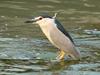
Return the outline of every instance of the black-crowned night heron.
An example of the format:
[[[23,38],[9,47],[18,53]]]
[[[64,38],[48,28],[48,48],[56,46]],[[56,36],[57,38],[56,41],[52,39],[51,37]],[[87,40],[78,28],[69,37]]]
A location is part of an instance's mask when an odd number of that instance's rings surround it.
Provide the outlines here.
[[[25,22],[27,23],[31,23],[36,22],[38,25],[39,23],[39,25],[43,32],[51,43],[60,50],[60,52],[58,56],[57,55],[57,59],[61,59],[60,60],[64,58],[65,55],[67,55],[71,57],[76,60],[76,59],[80,58],[80,54],[75,48],[74,43],[71,37],[68,33],[63,27],[60,22],[56,19],[55,20],[56,15],[55,13],[55,16],[51,17],[46,15],[41,15],[37,17],[35,17],[35,18]]]

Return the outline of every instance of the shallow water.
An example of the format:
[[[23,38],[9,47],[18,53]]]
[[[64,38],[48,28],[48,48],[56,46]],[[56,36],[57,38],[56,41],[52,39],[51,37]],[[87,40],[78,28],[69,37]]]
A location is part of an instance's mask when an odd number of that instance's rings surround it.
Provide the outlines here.
[[[100,10],[100,6],[99,8],[100,2],[97,0],[90,0],[92,1],[86,0],[0,0],[0,74],[5,75],[99,75],[100,73]],[[55,12],[59,12],[58,16],[57,14],[57,19],[63,24],[66,29],[70,34],[75,42],[76,46],[77,49],[80,50],[82,58],[80,61],[67,60],[61,61],[59,62],[55,60],[57,53],[58,50],[53,46],[52,46],[41,31],[38,25],[34,24],[26,24],[24,23],[25,21],[33,16],[36,16],[42,13],[47,13],[52,16],[53,16]]]

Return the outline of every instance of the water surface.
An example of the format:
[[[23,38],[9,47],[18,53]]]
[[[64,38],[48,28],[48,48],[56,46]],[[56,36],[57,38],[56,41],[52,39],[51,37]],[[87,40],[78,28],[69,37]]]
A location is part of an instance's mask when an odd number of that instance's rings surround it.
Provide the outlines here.
[[[7,75],[99,75],[100,73],[100,9],[100,4],[99,0],[72,0],[0,0],[0,74]],[[31,18],[40,14],[44,14],[45,13],[51,15],[49,16],[53,16],[55,12],[58,12],[57,19],[62,23],[65,28],[70,34],[75,42],[76,46],[77,49],[81,51],[82,60],[79,61],[67,60],[59,62],[55,60],[58,51],[55,47],[51,45],[47,39],[41,31],[38,25],[34,24],[25,24],[24,22],[30,18]]]

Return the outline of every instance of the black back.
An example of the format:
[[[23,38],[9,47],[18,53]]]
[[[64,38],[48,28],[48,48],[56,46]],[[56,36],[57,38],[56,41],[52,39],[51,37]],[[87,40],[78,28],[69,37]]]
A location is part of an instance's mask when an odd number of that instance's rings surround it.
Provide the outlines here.
[[[74,45],[74,42],[70,35],[69,34],[64,28],[58,20],[55,20],[56,25],[57,23],[57,28],[66,36],[73,42]]]
[[[41,14],[40,16],[42,16],[44,18],[52,18],[52,17],[45,14]]]

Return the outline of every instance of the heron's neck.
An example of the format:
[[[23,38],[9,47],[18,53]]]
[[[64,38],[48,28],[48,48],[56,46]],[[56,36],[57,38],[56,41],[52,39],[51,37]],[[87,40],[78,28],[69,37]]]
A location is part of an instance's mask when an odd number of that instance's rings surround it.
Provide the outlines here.
[[[52,33],[52,28],[53,30],[56,26],[57,25],[53,24],[55,22],[50,23],[52,22],[46,23],[47,22],[43,23],[39,24],[39,25],[43,32],[48,38],[49,35],[51,31]]]

